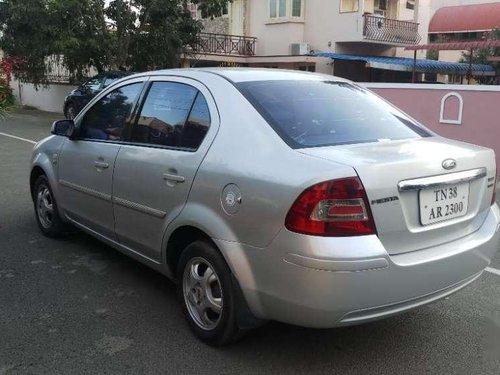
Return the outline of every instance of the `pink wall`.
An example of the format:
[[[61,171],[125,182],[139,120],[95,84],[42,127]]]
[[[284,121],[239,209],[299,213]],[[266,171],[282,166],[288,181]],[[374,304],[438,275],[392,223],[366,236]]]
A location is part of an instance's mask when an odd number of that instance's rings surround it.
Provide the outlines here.
[[[496,154],[498,168],[500,171],[500,86],[433,85],[419,84],[415,85],[382,83],[366,83],[365,86],[392,103],[438,134],[446,137],[493,148]],[[455,93],[462,97],[463,103],[463,114],[461,124],[452,124],[440,123],[441,101],[449,93]],[[444,108],[444,120],[458,120],[459,114],[459,99],[454,96],[447,98]]]

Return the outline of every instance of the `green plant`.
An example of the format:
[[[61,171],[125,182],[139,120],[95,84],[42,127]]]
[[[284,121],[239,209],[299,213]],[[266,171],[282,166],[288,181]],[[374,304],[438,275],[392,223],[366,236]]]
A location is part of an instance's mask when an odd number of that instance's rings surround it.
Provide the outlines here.
[[[48,84],[51,68],[65,68],[69,73],[70,81],[79,81],[94,70],[100,71],[125,67],[135,71],[177,67],[182,53],[188,51],[187,46],[193,44],[201,28],[201,23],[191,17],[188,8],[188,0],[0,0],[0,46],[7,56],[23,56],[23,63],[15,67],[14,72],[20,81],[32,83],[36,86]],[[197,4],[205,15],[219,15],[230,0],[190,0]],[[51,58],[55,63],[47,63]]]
[[[497,78],[500,74],[500,62],[490,61],[490,57],[496,57],[500,56],[500,48],[496,48],[482,48],[473,50],[472,57],[470,55],[470,51],[462,53],[462,57],[460,62],[465,63],[469,63],[472,61],[473,64],[488,64],[492,66],[496,71]],[[491,31],[487,36],[487,40],[500,40],[500,29],[498,28]],[[488,84],[488,82],[492,82],[489,84],[497,84],[495,78],[487,77],[477,77],[477,80],[482,84]]]
[[[14,96],[10,87],[10,83],[12,78],[12,74],[15,68],[22,63],[22,59],[5,57],[0,61],[0,117],[5,116],[8,110],[15,104],[15,100]]]

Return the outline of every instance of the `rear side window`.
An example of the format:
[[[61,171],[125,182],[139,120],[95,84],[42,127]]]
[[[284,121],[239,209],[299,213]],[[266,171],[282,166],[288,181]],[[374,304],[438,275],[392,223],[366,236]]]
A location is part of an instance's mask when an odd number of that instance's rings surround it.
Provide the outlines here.
[[[207,132],[210,125],[210,116],[208,106],[204,96],[199,91],[196,98],[189,117],[184,127],[181,140],[181,147],[186,148],[197,149],[203,140]]]
[[[111,92],[97,102],[86,112],[80,125],[82,138],[96,140],[107,140],[116,141],[122,139],[122,134],[126,124],[130,121],[133,107],[142,89],[143,83],[136,83],[121,87]]]
[[[205,99],[201,93],[194,87],[184,84],[172,82],[155,82],[151,86],[138,120],[132,131],[131,142],[187,149],[197,149],[207,133],[210,122],[208,107]]]
[[[293,148],[314,147],[355,143],[372,142],[430,136],[429,132],[399,111],[368,91],[348,83],[329,81],[260,81],[256,82],[245,82],[237,84],[238,88],[282,138],[285,142]]]

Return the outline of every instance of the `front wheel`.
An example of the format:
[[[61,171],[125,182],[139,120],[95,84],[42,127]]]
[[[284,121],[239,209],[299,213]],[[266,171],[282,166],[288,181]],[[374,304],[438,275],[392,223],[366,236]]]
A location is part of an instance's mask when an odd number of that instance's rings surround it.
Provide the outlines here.
[[[67,229],[65,224],[61,219],[58,212],[57,204],[47,178],[45,175],[41,175],[37,179],[33,187],[34,206],[36,219],[39,227],[44,234],[49,237],[57,237],[63,234]]]
[[[211,245],[205,242],[195,242],[186,247],[181,256],[178,267],[179,285],[179,293],[181,300],[184,314],[192,330],[198,338],[210,345],[221,346],[233,342],[242,335],[237,323],[238,299],[235,292],[231,278],[231,272],[225,261],[218,251]]]

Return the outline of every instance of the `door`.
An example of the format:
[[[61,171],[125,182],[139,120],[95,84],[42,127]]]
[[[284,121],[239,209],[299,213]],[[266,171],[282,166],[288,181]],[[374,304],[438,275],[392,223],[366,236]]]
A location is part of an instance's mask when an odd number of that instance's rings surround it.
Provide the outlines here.
[[[198,82],[173,78],[166,81],[158,81],[152,82],[136,123],[132,128],[129,143],[120,148],[115,166],[113,194],[115,222],[115,230],[119,241],[124,245],[156,261],[160,261],[163,235],[167,226],[181,211],[187,199],[189,191],[197,170],[212,141],[218,126],[218,117],[213,100],[208,90]]]
[[[244,30],[244,13],[243,15],[244,10],[242,0],[234,0],[230,5],[230,35],[245,35]]]
[[[123,130],[129,121],[143,86],[143,82],[133,82],[114,90],[96,102],[89,108],[76,125],[79,130],[79,136],[74,140],[67,140],[63,146],[59,159],[59,187],[62,207],[69,218],[84,226],[109,238],[114,238],[114,221],[111,197],[112,191],[112,177],[114,164],[121,144]]]

